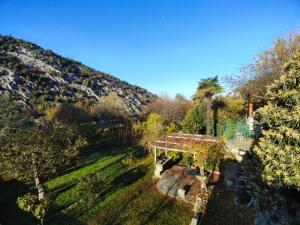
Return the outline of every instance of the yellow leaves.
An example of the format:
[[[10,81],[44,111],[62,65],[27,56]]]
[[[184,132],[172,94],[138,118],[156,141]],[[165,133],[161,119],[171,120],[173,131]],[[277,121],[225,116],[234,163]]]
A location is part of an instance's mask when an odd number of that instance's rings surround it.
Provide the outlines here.
[[[109,118],[114,117],[112,118],[119,117],[127,117],[130,113],[130,111],[126,103],[122,98],[118,96],[118,94],[114,92],[111,92],[106,96],[101,97],[97,104],[92,105],[90,108],[90,113],[96,117],[102,117]]]
[[[171,122],[166,128],[166,133],[169,134],[175,133],[177,131],[177,127],[175,123]]]
[[[220,161],[224,158],[225,152],[225,145],[224,143],[221,139],[216,142],[208,142],[196,143],[192,141],[185,146],[185,150],[193,151],[196,155],[195,165],[201,167],[205,165],[205,164],[209,164],[213,166],[215,168],[219,166]]]
[[[59,106],[51,106],[51,107],[45,110],[46,117],[50,120],[52,121],[54,119],[60,108]]]
[[[145,145],[148,143],[154,142],[157,139],[162,135],[164,129],[163,124],[163,120],[162,116],[156,113],[151,113],[148,117],[146,122],[145,123],[145,128],[143,136],[141,142],[144,146]]]

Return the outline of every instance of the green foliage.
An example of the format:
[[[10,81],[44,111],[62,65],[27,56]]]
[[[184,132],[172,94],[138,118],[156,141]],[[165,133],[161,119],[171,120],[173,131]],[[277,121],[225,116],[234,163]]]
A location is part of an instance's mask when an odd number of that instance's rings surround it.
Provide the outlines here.
[[[137,161],[137,160],[134,156],[133,154],[129,154],[123,159],[122,160],[123,165],[128,166],[126,167],[131,167],[135,165]]]
[[[193,156],[191,154],[187,153],[183,153],[182,155],[182,159],[180,163],[186,166],[189,166],[193,164]]]
[[[249,137],[249,131],[248,126],[245,120],[246,115],[246,111],[245,102],[241,97],[235,96],[223,96],[217,98],[213,100],[212,106],[213,110],[213,115],[215,134],[217,136],[225,136],[228,138],[234,138],[237,132],[241,133],[245,137]]]
[[[188,111],[182,123],[183,132],[188,133],[204,133],[206,125],[205,122],[206,115],[205,117],[206,110],[206,106],[203,104],[199,104],[197,105],[196,105]]]
[[[206,168],[207,170],[211,170],[218,169],[221,161],[224,158],[225,154],[225,144],[223,140],[221,139],[216,140],[218,141],[212,142],[207,142],[197,143],[191,142],[186,145],[186,148],[196,153],[196,158],[194,164],[194,165],[199,167],[200,169],[202,168]]]
[[[96,172],[98,173],[91,174],[81,179],[77,184],[75,188],[76,192],[81,196],[81,201],[83,204],[90,205],[99,199],[101,195],[105,190],[108,187],[109,183],[106,178],[102,176],[100,172]]]
[[[28,109],[22,109],[22,105],[0,98],[0,101],[4,104],[0,104],[0,111],[2,116],[0,119],[0,141],[1,145],[0,152],[0,158],[1,162],[0,166],[1,170],[15,178],[22,181],[33,181],[34,176],[42,180],[52,175],[58,170],[62,169],[66,165],[78,154],[80,149],[85,143],[84,139],[76,136],[71,128],[60,126],[59,127],[41,118],[36,118],[36,113]]]
[[[37,201],[38,201],[38,199],[35,195],[29,194],[27,194],[23,196],[18,198],[17,201],[18,204],[21,209],[27,212],[33,212]]]
[[[197,88],[197,92],[195,96],[197,98],[207,98],[211,97],[216,94],[223,92],[223,88],[219,85],[218,81],[218,77],[217,76],[213,78],[202,79],[199,83]]]
[[[223,102],[224,105],[223,106],[218,108],[218,121],[221,122],[226,123],[226,121],[229,121],[240,120],[246,117],[246,104],[244,99],[238,96],[225,96],[223,97],[218,97],[218,100]]]
[[[172,122],[166,127],[166,132],[167,134],[171,134],[177,132],[178,130],[178,128],[176,124]]]
[[[137,122],[133,122],[132,127],[132,128],[135,133],[136,138],[138,138],[138,139],[142,137],[144,132],[146,129],[146,124],[142,122],[138,121]]]
[[[181,158],[182,156],[183,155],[179,152],[172,151],[168,151],[167,155],[169,155],[167,156],[173,159],[173,160],[177,160]]]
[[[263,180],[267,183],[277,188],[284,187],[292,187],[300,190],[300,166],[299,168],[300,155],[299,151],[300,147],[300,93],[300,51],[298,51],[292,60],[286,65],[285,70],[280,79],[270,86],[267,91],[268,102],[266,106],[262,107],[259,111],[262,117],[261,121],[261,125],[263,128],[263,136],[255,148],[255,152],[261,161],[263,166],[262,171]]]
[[[143,145],[147,145],[150,143],[155,141],[156,140],[163,134],[164,130],[163,123],[163,119],[161,115],[155,113],[151,113],[148,117],[146,122],[145,123],[145,129],[141,142]]]
[[[208,152],[207,158],[206,159],[205,166],[206,170],[211,171],[215,170],[219,170],[219,167],[222,159],[224,158],[225,154],[225,145],[224,141],[220,139],[220,140],[214,143],[207,144]]]
[[[206,104],[206,113],[205,118],[206,130],[206,134],[211,136],[212,132],[212,128],[211,124],[212,120],[212,106],[213,96],[216,94],[223,92],[223,89],[218,82],[218,78],[217,76],[213,78],[202,79],[199,83],[198,85],[196,94],[194,96],[194,100],[201,103],[205,102]]]
[[[18,205],[20,209],[24,210],[24,211],[32,213],[37,219],[43,219],[45,216],[50,207],[50,200],[47,198],[41,199],[43,200],[38,200],[38,198],[34,195],[29,193],[21,197],[18,197],[17,202]]]

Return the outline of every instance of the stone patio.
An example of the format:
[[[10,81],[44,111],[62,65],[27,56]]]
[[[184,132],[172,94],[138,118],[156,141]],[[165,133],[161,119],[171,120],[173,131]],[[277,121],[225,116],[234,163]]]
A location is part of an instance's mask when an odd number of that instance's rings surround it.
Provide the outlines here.
[[[161,192],[171,197],[175,197],[179,198],[184,201],[190,203],[194,205],[196,201],[197,195],[202,195],[203,190],[202,187],[205,186],[205,181],[200,181],[202,177],[198,176],[195,170],[180,166],[176,165],[162,173],[160,179],[157,184],[157,189]]]

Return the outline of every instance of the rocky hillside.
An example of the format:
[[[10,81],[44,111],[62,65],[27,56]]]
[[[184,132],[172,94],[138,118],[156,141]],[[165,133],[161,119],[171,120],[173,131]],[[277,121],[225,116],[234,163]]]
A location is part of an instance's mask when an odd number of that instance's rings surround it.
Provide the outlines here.
[[[0,36],[0,94],[7,93],[13,93],[20,97],[28,104],[35,103],[50,104],[53,102],[74,102],[79,100],[88,101],[96,101],[102,96],[106,95],[112,91],[117,93],[127,104],[133,114],[138,114],[142,109],[146,105],[153,101],[155,96],[146,90],[137,86],[128,83],[106,73],[100,72],[88,67],[77,61],[59,56],[50,50],[46,50],[32,43],[8,36]]]

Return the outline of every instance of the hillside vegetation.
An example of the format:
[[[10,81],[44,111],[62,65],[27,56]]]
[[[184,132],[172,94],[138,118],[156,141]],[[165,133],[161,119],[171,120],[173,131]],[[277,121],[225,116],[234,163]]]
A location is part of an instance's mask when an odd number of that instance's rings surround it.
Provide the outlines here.
[[[19,39],[8,36],[0,36],[0,93],[14,93],[28,103],[33,103],[44,104],[54,102],[75,102],[81,100],[87,102],[94,102],[111,92],[116,92],[126,103],[133,114],[138,114],[142,109],[146,105],[153,101],[155,96],[146,90],[137,86],[128,83],[106,73],[97,71],[69,58],[65,58],[55,53],[50,50],[46,50],[32,43]]]

